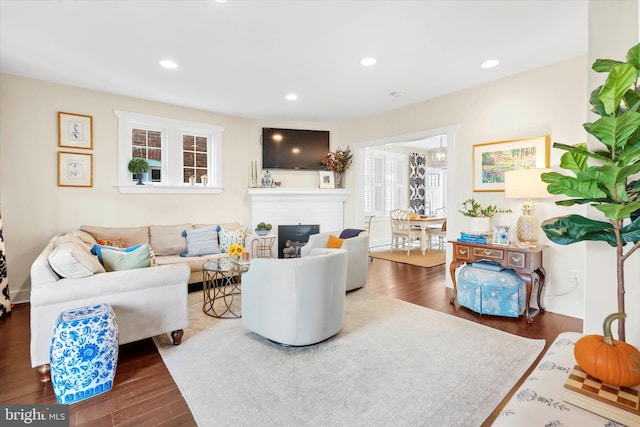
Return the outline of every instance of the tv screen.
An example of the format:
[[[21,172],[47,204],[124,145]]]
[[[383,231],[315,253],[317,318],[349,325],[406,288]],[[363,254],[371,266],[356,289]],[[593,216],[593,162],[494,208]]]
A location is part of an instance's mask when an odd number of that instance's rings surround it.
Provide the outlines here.
[[[262,169],[322,170],[326,169],[320,161],[329,153],[329,131],[306,130],[290,129],[263,128],[262,137]]]

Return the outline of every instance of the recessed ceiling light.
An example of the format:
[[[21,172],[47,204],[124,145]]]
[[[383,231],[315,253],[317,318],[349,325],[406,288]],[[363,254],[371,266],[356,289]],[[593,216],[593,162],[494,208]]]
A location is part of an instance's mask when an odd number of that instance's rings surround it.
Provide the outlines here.
[[[488,60],[481,64],[481,67],[484,68],[492,68],[498,65],[500,61],[493,59],[489,60]]]
[[[168,69],[175,69],[179,66],[176,63],[170,60],[161,60],[160,63],[161,66]]]
[[[285,95],[285,98],[290,101],[294,101],[298,99],[298,96],[296,94],[292,93]]]
[[[374,65],[377,61],[375,58],[369,57],[368,58],[364,58],[361,60],[361,64],[364,66],[370,66]]]

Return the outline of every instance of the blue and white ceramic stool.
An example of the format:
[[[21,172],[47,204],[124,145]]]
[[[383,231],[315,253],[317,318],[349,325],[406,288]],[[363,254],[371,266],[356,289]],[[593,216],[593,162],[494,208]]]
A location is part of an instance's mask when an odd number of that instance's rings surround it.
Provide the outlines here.
[[[502,269],[495,270],[475,267],[468,265],[461,269],[457,281],[457,299],[459,304],[478,313],[511,317],[517,317],[524,313],[526,301],[526,286],[523,280],[511,269]]]
[[[57,400],[62,404],[71,404],[108,391],[112,388],[117,364],[118,352],[118,329],[115,314],[109,304],[99,304],[65,311],[60,314],[54,327],[50,352],[51,380]]]

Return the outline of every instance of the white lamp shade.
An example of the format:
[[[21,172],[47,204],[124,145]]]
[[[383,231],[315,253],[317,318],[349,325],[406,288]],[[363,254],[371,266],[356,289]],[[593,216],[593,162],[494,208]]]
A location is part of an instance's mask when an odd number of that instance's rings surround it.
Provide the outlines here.
[[[542,181],[540,175],[546,172],[552,172],[552,169],[544,168],[538,168],[534,169],[524,169],[505,171],[505,198],[544,198],[552,196],[547,192],[547,183]]]

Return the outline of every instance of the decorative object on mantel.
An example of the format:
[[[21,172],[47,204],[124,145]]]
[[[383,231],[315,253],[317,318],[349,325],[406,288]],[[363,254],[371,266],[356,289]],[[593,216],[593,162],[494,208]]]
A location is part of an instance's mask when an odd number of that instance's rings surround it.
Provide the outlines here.
[[[335,188],[334,173],[330,171],[319,171],[319,188]]]
[[[193,186],[194,186],[196,181],[196,177],[193,175],[191,175],[188,179],[190,185]]]
[[[200,179],[201,179],[201,184],[202,182],[203,186],[207,186],[208,182],[208,176],[206,175],[202,175]]]
[[[272,228],[272,224],[263,222],[261,222],[256,226],[255,231],[259,236],[264,236],[268,234],[271,230]]]
[[[254,188],[258,187],[257,168],[257,161],[251,161],[250,166],[250,179],[249,186],[250,188]]]
[[[273,183],[274,181],[270,174],[271,173],[267,170],[264,174],[261,181],[262,187],[267,188],[269,188],[273,186]]]
[[[322,160],[322,164],[329,170],[334,172],[335,176],[335,188],[344,188],[344,174],[351,164],[353,156],[348,145],[347,148],[343,150],[339,147],[333,152],[328,153]]]
[[[541,179],[548,184],[547,190],[552,194],[569,196],[568,200],[557,201],[556,205],[565,206],[589,204],[606,216],[606,221],[596,220],[575,214],[551,218],[542,223],[542,228],[548,238],[554,243],[566,245],[582,241],[604,241],[616,249],[617,289],[617,312],[625,314],[625,296],[624,263],[640,246],[640,182],[632,177],[640,171],[640,101],[640,90],[637,76],[640,69],[640,43],[629,49],[626,62],[603,59],[596,60],[592,68],[597,72],[610,72],[604,84],[593,91],[590,100],[594,112],[601,117],[594,122],[584,124],[584,129],[604,145],[591,150],[586,143],[571,145],[554,143],[552,147],[567,151],[561,156],[560,167],[576,175],[570,176],[554,172],[541,174]],[[626,342],[624,318],[618,321],[618,340]],[[630,243],[632,247],[625,252],[624,247]],[[595,160],[595,165],[589,165],[588,160]],[[639,310],[636,303],[632,308]],[[637,277],[633,284],[638,284]]]
[[[495,205],[488,205],[487,207],[483,208],[481,204],[477,202],[472,198],[463,201],[464,210],[460,210],[458,211],[468,218],[468,229],[467,231],[475,233],[489,233],[491,230],[491,220],[496,213],[510,213],[511,210],[498,209]]]
[[[138,181],[136,185],[144,185],[143,179],[144,173],[148,171],[149,165],[147,159],[139,157],[135,157],[130,160],[128,164],[128,171],[134,174]]]
[[[576,361],[581,368],[591,376],[613,386],[631,387],[640,385],[640,351],[631,345],[614,339],[611,332],[612,321],[626,318],[626,313],[613,313],[606,317],[603,323],[603,335],[589,335],[581,337],[575,344],[574,353]]]
[[[518,218],[516,231],[517,233],[518,245],[522,247],[535,247],[537,244],[538,236],[539,222],[534,213],[535,207],[531,199],[534,198],[546,198],[551,197],[547,190],[546,185],[540,178],[541,173],[552,172],[552,169],[518,169],[504,172],[505,184],[505,198],[514,198],[527,199],[522,208],[522,215]]]

